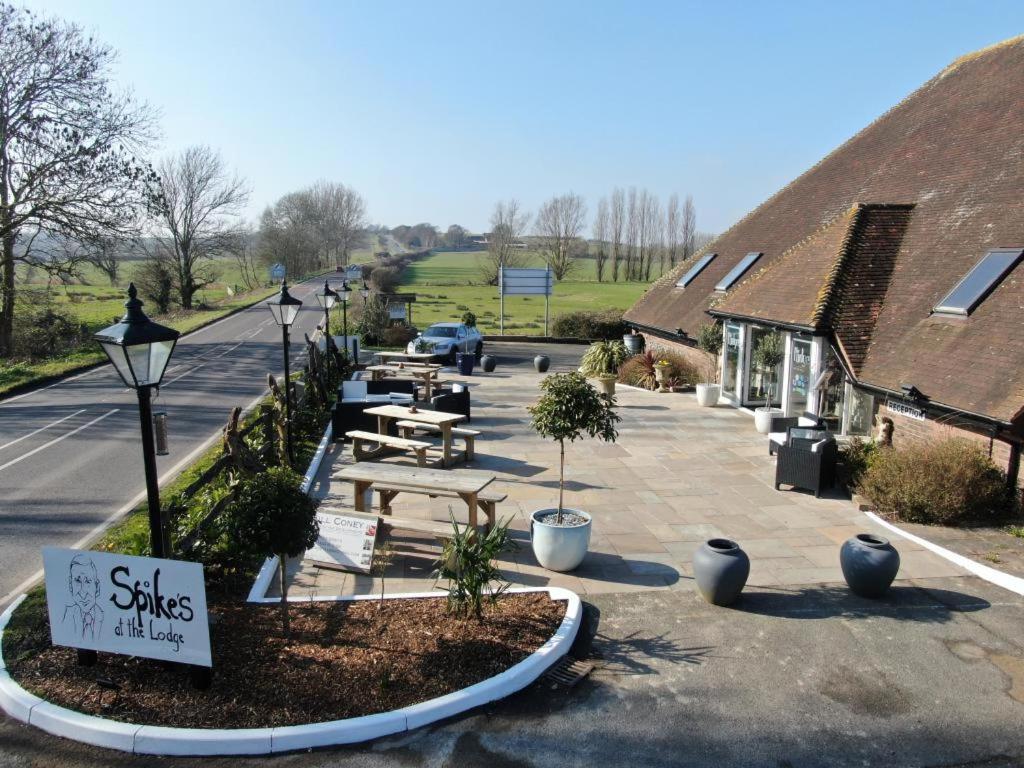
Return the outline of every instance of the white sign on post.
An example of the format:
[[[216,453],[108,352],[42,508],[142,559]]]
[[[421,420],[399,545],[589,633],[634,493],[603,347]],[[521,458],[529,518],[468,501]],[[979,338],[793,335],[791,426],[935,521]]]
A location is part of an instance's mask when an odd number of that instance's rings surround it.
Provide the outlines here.
[[[545,295],[545,337],[548,333],[549,298],[553,292],[554,278],[550,268],[509,268],[499,267],[500,333],[504,333],[504,296],[509,295]]]
[[[337,513],[326,511],[316,513],[320,531],[317,541],[313,548],[307,550],[305,557],[311,561],[324,566],[367,573],[371,571],[375,543],[379,520],[376,515],[363,515],[355,512]]]
[[[84,649],[145,657],[208,667],[212,666],[203,566],[197,563],[44,546],[43,555],[48,610],[52,644]]]

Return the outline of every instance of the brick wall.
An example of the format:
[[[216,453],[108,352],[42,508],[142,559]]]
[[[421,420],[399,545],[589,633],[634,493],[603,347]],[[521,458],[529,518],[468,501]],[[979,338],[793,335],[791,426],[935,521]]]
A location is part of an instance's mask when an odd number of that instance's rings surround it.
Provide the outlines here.
[[[711,356],[699,348],[668,340],[646,333],[642,333],[645,339],[646,349],[651,350],[663,349],[670,352],[676,353],[694,364],[702,374],[706,369]]]

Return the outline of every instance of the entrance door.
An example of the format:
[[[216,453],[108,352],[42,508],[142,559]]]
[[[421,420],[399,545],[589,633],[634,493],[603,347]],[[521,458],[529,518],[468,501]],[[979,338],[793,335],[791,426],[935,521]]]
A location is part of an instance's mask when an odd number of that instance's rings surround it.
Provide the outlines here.
[[[799,416],[810,409],[810,388],[813,384],[812,375],[813,345],[810,339],[793,337],[791,350],[789,388],[788,407],[787,411],[789,416]]]
[[[737,395],[742,341],[740,324],[729,320],[724,326],[725,340],[723,357],[722,390],[726,397],[733,400],[738,399]]]
[[[774,332],[770,329],[754,326],[748,326],[746,350],[746,379],[744,389],[744,403],[750,405],[765,405],[771,393],[773,405],[778,405],[780,401],[779,392],[779,382],[782,372],[782,365],[777,366],[774,370],[765,369],[754,364],[753,352],[757,347],[761,339]]]

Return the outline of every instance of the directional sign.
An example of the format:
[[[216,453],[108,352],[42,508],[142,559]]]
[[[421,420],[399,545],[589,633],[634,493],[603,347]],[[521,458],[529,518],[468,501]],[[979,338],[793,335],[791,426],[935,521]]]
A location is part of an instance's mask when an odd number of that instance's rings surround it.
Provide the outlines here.
[[[285,266],[279,263],[276,263],[268,268],[270,280],[276,282],[285,279],[286,275],[286,270]]]

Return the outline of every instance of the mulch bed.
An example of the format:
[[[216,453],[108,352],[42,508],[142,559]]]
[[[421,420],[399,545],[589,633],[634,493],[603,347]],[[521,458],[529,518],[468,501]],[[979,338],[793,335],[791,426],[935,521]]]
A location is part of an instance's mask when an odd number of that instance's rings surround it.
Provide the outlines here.
[[[409,600],[291,603],[291,639],[283,639],[278,605],[229,604],[210,606],[214,682],[207,692],[191,688],[185,668],[148,659],[102,654],[94,668],[78,667],[74,649],[51,646],[44,604],[39,599],[19,607],[4,637],[3,652],[11,674],[24,688],[49,701],[77,711],[131,723],[200,728],[249,728],[282,726],[329,721],[392,710],[450,693],[498,674],[527,657],[550,639],[564,616],[565,605],[542,593],[502,596],[481,622],[447,615],[445,597]],[[122,687],[119,692],[104,691],[102,707],[96,678],[107,678]]]

